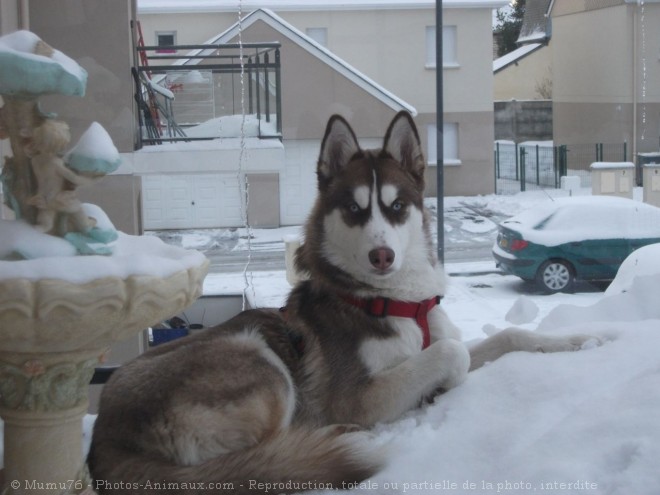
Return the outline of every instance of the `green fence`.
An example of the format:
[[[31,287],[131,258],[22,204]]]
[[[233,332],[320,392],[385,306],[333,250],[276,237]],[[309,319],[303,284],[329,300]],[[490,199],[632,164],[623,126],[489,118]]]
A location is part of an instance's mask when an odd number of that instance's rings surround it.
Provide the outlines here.
[[[591,187],[591,176],[590,165],[595,162],[614,162],[627,161],[627,143],[611,144],[600,143],[591,145],[580,144],[555,146],[551,143],[525,143],[495,142],[495,162],[496,194],[513,194],[521,191],[538,189],[559,188],[562,176],[571,175],[580,177],[582,187]]]

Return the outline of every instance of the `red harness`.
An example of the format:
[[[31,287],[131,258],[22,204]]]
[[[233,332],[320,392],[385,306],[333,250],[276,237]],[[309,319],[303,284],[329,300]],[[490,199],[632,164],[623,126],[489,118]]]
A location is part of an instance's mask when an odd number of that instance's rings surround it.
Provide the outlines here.
[[[413,302],[394,300],[387,298],[379,297],[368,299],[364,299],[347,296],[343,299],[352,305],[364,310],[368,315],[376,317],[384,317],[389,316],[414,318],[417,324],[421,328],[423,338],[422,349],[426,349],[430,344],[430,330],[427,316],[430,310],[440,303],[442,296],[437,296],[418,302]]]

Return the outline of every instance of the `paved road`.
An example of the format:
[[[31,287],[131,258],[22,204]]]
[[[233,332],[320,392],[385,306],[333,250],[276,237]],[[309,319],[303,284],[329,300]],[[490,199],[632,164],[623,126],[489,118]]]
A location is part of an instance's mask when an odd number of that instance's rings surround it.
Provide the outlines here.
[[[489,209],[475,200],[471,202],[462,202],[457,206],[446,208],[443,220],[445,227],[445,262],[450,263],[474,261],[492,261],[491,249],[496,233],[495,224],[506,218],[498,212]],[[152,233],[170,244],[197,248],[211,260],[210,273],[243,272],[248,261],[245,234],[236,229],[204,229],[198,230],[164,231]],[[252,240],[249,268],[254,271],[265,271],[284,270],[284,246],[281,236],[265,236],[261,233]],[[194,246],[186,243],[184,239],[195,240]],[[431,223],[433,237],[435,226],[435,218]]]
[[[211,262],[210,273],[231,272],[242,272],[248,260],[247,252],[243,251],[237,252],[229,252],[222,250],[209,250],[204,253]],[[445,252],[445,263],[476,261],[489,261],[493,259],[491,254],[492,242],[477,244],[473,244],[466,246],[447,246]],[[250,258],[250,270],[257,271],[285,270],[284,250],[273,250],[271,251],[252,251]]]

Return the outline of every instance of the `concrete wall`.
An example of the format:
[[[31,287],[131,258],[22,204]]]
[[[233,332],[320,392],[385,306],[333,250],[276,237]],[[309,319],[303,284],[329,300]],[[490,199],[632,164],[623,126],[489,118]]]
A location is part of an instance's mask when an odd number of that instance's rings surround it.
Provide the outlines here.
[[[515,142],[532,141],[544,141],[553,139],[553,108],[552,101],[521,101],[512,100],[508,101],[496,101],[494,105],[495,127],[495,140],[510,140]]]

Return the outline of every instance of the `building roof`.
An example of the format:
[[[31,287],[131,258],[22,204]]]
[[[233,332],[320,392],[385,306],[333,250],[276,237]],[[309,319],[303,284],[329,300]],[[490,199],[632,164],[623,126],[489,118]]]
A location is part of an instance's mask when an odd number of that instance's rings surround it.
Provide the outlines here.
[[[238,22],[220,34],[208,40],[203,44],[212,45],[226,43],[238,36],[239,30],[244,30],[258,21],[262,21],[323,62],[361,88],[391,108],[396,111],[405,110],[414,116],[418,113],[413,106],[398,97],[371,79],[339,57],[287,22],[270,10],[264,9],[258,9],[245,16],[241,21],[240,26]],[[189,59],[183,58],[174,64],[181,65],[194,65],[201,59]],[[205,50],[194,50],[187,55],[195,55]]]
[[[544,45],[541,43],[532,43],[523,45],[517,49],[493,61],[493,72],[496,73],[508,66],[517,62],[537,50]]]
[[[177,13],[196,12],[237,12],[240,7],[244,12],[262,8],[278,11],[323,10],[371,10],[394,9],[424,9],[435,8],[437,0],[283,0],[221,0],[138,0],[138,13],[143,14]],[[502,7],[508,4],[508,0],[442,0],[443,8],[483,8],[494,9]]]
[[[549,19],[549,11],[553,0],[527,0],[525,7],[525,11],[521,30],[518,38],[517,43],[521,44],[542,42],[550,38]]]

